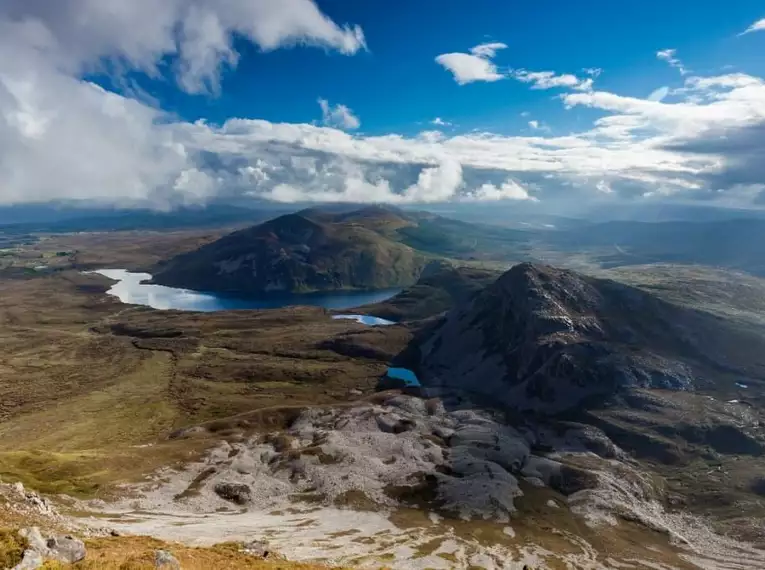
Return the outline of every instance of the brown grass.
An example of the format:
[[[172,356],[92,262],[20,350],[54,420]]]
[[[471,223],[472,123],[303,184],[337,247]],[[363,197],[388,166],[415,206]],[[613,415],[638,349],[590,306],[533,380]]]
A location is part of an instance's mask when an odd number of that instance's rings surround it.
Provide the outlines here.
[[[65,565],[50,561],[46,562],[42,568],[48,570],[152,570],[156,568],[154,560],[156,550],[161,549],[168,551],[177,558],[183,570],[328,570],[325,565],[293,563],[282,559],[264,560],[251,556],[241,551],[241,545],[236,543],[225,543],[206,548],[195,548],[177,544],[170,544],[147,537],[117,537],[113,538],[90,539],[86,541],[87,555],[83,561],[73,565]],[[15,530],[0,530],[0,568],[12,567],[20,561],[26,545]]]
[[[366,330],[349,321],[333,321],[319,308],[294,308],[272,311],[242,311],[207,314],[153,310],[127,306],[104,294],[110,280],[74,270],[9,279],[0,277],[0,477],[46,492],[68,493],[84,497],[104,495],[114,483],[138,479],[160,466],[194,459],[215,439],[243,431],[270,431],[287,426],[305,406],[346,403],[350,389],[372,390],[388,359],[409,341],[409,332],[396,326],[371,338]],[[85,259],[98,259],[115,246],[113,267],[122,255],[132,258],[132,268],[152,261],[147,252],[152,236],[144,236],[132,247],[124,235],[59,237],[44,247],[59,249],[79,248]],[[202,437],[171,439],[167,437],[180,428],[204,423],[208,429]],[[357,357],[347,353],[372,342],[379,347],[379,353]],[[344,337],[343,354],[321,343],[336,336]],[[185,247],[179,242],[165,242],[156,249]]]

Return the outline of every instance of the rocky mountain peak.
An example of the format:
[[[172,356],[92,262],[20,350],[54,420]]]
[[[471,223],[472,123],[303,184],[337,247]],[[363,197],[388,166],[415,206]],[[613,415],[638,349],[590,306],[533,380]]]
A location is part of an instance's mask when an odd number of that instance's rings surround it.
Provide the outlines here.
[[[696,318],[693,313],[661,301],[642,291],[617,283],[543,265],[524,263],[515,266],[470,300],[447,313],[441,324],[420,346],[420,377],[426,384],[464,391],[474,398],[481,397],[512,408],[545,412],[557,412],[578,406],[589,400],[606,398],[627,387],[657,387],[686,390],[692,386],[691,370],[678,353],[690,350],[688,343],[678,342],[678,329]]]

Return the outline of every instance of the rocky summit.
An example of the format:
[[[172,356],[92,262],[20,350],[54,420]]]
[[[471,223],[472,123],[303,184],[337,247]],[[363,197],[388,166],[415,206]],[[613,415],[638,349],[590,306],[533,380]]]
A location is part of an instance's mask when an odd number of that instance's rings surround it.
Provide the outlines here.
[[[713,371],[760,367],[742,356],[741,346],[762,346],[760,337],[732,327],[706,313],[668,303],[644,291],[612,280],[595,278],[548,266],[525,263],[513,267],[487,288],[448,312],[435,327],[420,335],[413,363],[425,385],[461,391],[471,398],[489,400],[513,409],[540,413],[559,412],[599,402],[633,388],[692,390],[697,383],[707,383]]]

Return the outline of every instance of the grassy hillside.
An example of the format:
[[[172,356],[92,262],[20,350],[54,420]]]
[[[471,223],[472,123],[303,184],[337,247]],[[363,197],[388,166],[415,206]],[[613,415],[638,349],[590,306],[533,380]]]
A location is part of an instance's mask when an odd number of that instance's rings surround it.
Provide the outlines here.
[[[322,309],[300,308],[266,311],[244,311],[201,314],[127,307],[104,295],[109,280],[75,272],[0,281],[0,478],[19,480],[42,491],[89,496],[102,494],[113,482],[137,478],[159,466],[187,460],[206,447],[206,441],[167,439],[174,430],[190,425],[266,409],[253,423],[277,426],[301,407],[347,401],[350,390],[371,391],[392,357],[406,345],[410,335],[404,327],[366,328],[349,321],[333,321]]]
[[[195,251],[176,257],[161,265],[155,273],[155,281],[161,284],[204,290],[242,294],[265,293],[287,293],[352,289],[377,289],[408,285],[415,282],[427,260],[426,256],[388,237],[386,219],[358,220],[342,216],[312,217],[299,213],[286,215],[260,225],[230,234]]]

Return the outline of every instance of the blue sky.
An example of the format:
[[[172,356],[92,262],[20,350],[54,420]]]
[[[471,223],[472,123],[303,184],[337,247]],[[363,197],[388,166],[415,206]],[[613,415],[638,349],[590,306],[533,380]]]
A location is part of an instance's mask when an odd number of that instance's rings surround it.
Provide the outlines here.
[[[230,117],[259,118],[277,122],[311,122],[320,116],[316,100],[320,97],[347,105],[363,119],[363,130],[374,135],[392,131],[411,134],[437,116],[456,124],[460,130],[483,129],[508,132],[529,126],[520,113],[525,111],[563,131],[580,128],[578,113],[567,113],[554,99],[554,93],[530,90],[518,82],[476,83],[462,89],[433,60],[440,53],[465,51],[472,46],[487,42],[503,42],[509,46],[494,59],[500,67],[555,70],[561,73],[580,73],[583,68],[599,67],[604,71],[598,82],[602,88],[644,98],[658,85],[681,86],[681,77],[654,55],[661,49],[674,48],[691,69],[718,72],[729,65],[738,70],[765,76],[762,37],[736,35],[765,13],[765,9],[757,0],[738,0],[721,10],[718,1],[656,1],[619,3],[591,0],[581,3],[547,1],[536,2],[433,0],[403,0],[375,1],[325,0],[317,3],[336,22],[358,24],[363,28],[369,51],[348,57],[320,49],[285,49],[265,53],[245,40],[239,41],[240,64],[225,75],[220,96],[187,95],[166,77],[150,82],[143,73],[140,82],[167,109],[187,120],[205,119],[220,124]]]
[[[765,146],[765,9],[756,0],[658,2],[454,0],[231,0],[223,4],[212,0],[64,0],[54,3],[7,0],[0,5],[0,125],[0,171],[6,183],[0,197],[4,203],[72,199],[122,204],[171,205],[241,197],[286,202],[341,201],[416,203],[455,201],[524,201],[539,204],[608,200],[699,200],[748,208],[765,205],[765,173],[759,159]]]

